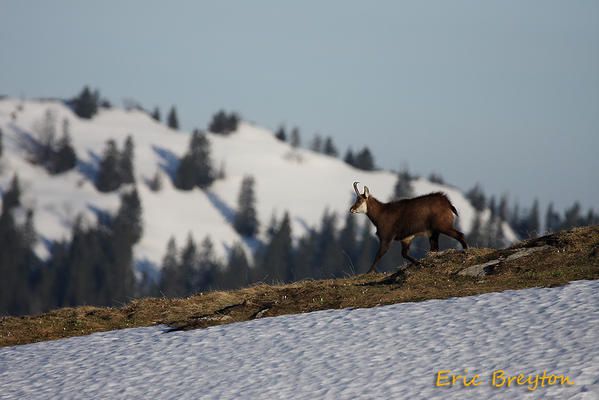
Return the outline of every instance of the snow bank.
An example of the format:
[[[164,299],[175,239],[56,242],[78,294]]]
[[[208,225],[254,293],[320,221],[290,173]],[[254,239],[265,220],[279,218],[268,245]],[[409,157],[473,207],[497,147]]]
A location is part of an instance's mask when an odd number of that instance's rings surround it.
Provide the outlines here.
[[[416,399],[483,399],[527,398],[599,399],[599,296],[599,281],[578,281],[563,287],[509,291],[470,297],[401,304],[370,309],[348,309],[264,319],[187,332],[166,333],[159,327],[122,330],[48,342],[0,349],[0,399],[38,398],[195,398],[310,399],[319,398],[342,399],[371,398]],[[569,376],[575,385],[542,387],[530,392],[525,385],[494,389],[490,384],[491,373],[499,368],[510,374],[540,374],[544,372]],[[477,387],[435,387],[435,375],[442,369],[462,374],[466,368],[469,375],[480,374],[482,384]]]

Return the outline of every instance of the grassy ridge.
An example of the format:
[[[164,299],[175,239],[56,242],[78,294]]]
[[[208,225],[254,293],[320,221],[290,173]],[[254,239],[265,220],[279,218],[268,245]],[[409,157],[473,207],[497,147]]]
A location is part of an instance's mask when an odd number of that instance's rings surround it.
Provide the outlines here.
[[[218,291],[202,293],[180,299],[152,298],[137,299],[120,308],[104,308],[87,306],[60,309],[36,316],[0,317],[0,347],[88,334],[108,330],[165,324],[176,330],[186,330],[281,315],[353,307],[367,307],[404,302],[472,295],[505,290],[562,285],[570,281],[585,279],[599,279],[599,225],[570,230],[519,243],[511,248],[499,250],[472,248],[465,253],[452,250],[429,255],[423,259],[421,268],[409,268],[392,276],[383,274],[362,275],[341,279],[303,281],[285,285],[270,285],[262,284],[234,291]],[[465,276],[458,273],[469,267],[487,262],[499,259],[491,275],[479,277]],[[538,250],[516,259],[508,258],[522,249]]]

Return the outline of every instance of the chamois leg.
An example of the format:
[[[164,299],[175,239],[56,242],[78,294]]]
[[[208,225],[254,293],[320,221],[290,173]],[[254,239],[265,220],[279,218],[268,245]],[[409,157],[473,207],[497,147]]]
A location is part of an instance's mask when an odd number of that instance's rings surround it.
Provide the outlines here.
[[[440,233],[437,231],[433,231],[431,234],[430,238],[429,236],[430,249],[431,253],[433,251],[438,251],[439,249],[439,237]]]
[[[453,228],[451,228],[446,230],[440,231],[446,235],[451,237],[459,241],[462,246],[462,247],[465,251],[468,247],[467,242],[466,244],[465,238],[463,233]]]
[[[388,250],[390,246],[391,241],[380,241],[379,246],[379,248],[375,258],[368,272],[368,273],[372,273],[377,272],[376,267],[376,265],[382,257]]]
[[[401,253],[404,259],[409,260],[412,264],[416,265],[420,265],[419,261],[415,259],[408,254],[411,243],[411,240],[402,240],[401,242],[402,246],[402,250]]]

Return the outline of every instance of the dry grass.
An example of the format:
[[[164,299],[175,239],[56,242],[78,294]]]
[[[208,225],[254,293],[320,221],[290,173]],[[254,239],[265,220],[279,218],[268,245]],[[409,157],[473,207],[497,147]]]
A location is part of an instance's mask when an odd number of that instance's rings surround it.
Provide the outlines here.
[[[285,285],[258,285],[234,291],[213,291],[179,299],[153,298],[137,299],[120,308],[103,308],[87,306],[59,309],[38,316],[8,317],[0,318],[0,347],[88,334],[108,330],[165,324],[176,330],[195,329],[265,317],[351,307],[371,307],[402,302],[444,298],[523,288],[555,286],[582,279],[599,279],[599,226],[570,230],[520,243],[506,250],[470,249],[465,253],[452,250],[430,255],[422,260],[423,268],[410,268],[393,276],[381,274],[359,275],[344,279],[304,281]],[[457,275],[464,268],[495,259],[503,260],[493,275],[477,278]],[[504,260],[520,248],[547,246],[542,250],[513,261]]]

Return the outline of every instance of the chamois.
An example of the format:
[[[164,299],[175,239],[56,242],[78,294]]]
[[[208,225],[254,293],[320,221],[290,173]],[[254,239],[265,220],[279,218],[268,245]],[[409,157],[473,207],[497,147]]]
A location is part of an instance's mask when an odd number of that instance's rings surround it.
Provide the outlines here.
[[[413,264],[419,264],[419,262],[408,254],[410,245],[415,236],[420,235],[429,236],[430,251],[438,251],[438,242],[440,233],[444,234],[458,240],[464,249],[468,248],[463,233],[453,228],[454,216],[459,214],[445,194],[440,192],[432,193],[414,198],[395,201],[387,203],[382,203],[370,195],[368,187],[364,186],[364,193],[360,194],[357,186],[359,182],[354,182],[353,185],[357,198],[355,202],[350,209],[350,213],[365,213],[377,229],[376,233],[379,239],[379,249],[368,273],[376,272],[376,265],[389,248],[393,240],[400,241],[402,245],[402,256]]]

